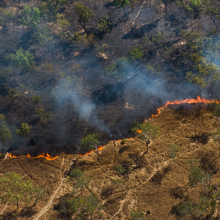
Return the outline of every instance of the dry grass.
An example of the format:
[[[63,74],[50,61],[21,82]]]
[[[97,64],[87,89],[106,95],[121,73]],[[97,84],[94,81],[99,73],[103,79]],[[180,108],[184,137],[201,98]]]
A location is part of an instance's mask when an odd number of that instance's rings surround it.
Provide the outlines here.
[[[200,186],[192,189],[186,187],[188,182],[189,166],[184,162],[193,157],[199,159],[204,170],[208,171],[212,176],[212,184],[217,183],[220,176],[219,171],[220,159],[218,156],[218,144],[213,141],[210,135],[217,128],[218,124],[216,118],[210,118],[210,112],[201,105],[189,106],[185,105],[183,109],[182,106],[175,106],[171,109],[167,108],[156,118],[150,120],[161,128],[161,137],[151,143],[149,147],[149,153],[140,158],[145,149],[145,143],[137,139],[129,140],[122,146],[119,141],[111,141],[100,153],[100,161],[97,160],[97,154],[94,152],[88,156],[78,158],[77,166],[92,178],[91,184],[88,190],[84,190],[84,196],[90,192],[94,192],[105,207],[102,219],[125,220],[130,219],[130,211],[134,209],[137,210],[150,211],[150,214],[146,214],[146,219],[154,220],[175,219],[174,211],[176,206],[186,198],[196,201],[203,190]],[[26,158],[4,160],[0,164],[0,173],[3,174],[10,171],[23,174],[27,174],[25,178],[31,178],[34,184],[43,186],[48,194],[47,198],[44,200],[33,210],[34,214],[30,217],[22,216],[17,219],[30,219],[45,206],[53,192],[56,188],[60,181],[60,168],[62,157],[54,161],[45,161],[44,159],[34,160]],[[168,144],[172,142],[177,144],[182,148],[176,159],[176,167],[174,167],[172,160],[167,155]],[[52,205],[57,204],[59,196],[63,196],[71,190],[65,180]],[[56,211],[51,207],[41,219],[61,219]],[[111,180],[116,177],[126,180],[124,187],[126,194],[118,184],[113,184]],[[124,165],[127,175],[124,176],[117,174],[114,168],[118,164]],[[73,156],[66,159],[66,167],[70,167]],[[5,211],[6,214],[12,211],[15,207],[9,205]],[[5,208],[2,204],[1,208]]]

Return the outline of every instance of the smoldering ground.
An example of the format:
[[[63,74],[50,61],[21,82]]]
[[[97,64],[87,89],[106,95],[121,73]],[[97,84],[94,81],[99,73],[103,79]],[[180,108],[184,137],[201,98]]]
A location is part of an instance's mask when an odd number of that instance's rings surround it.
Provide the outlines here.
[[[166,73],[168,72],[153,72],[140,63],[125,59],[121,57],[111,60],[104,60],[97,56],[97,50],[92,46],[81,51],[76,57],[74,53],[81,50],[74,45],[62,42],[58,42],[58,38],[53,38],[42,46],[32,45],[30,48],[25,35],[18,46],[29,50],[34,53],[36,66],[41,65],[34,73],[30,73],[24,77],[22,72],[13,78],[13,82],[8,86],[15,87],[18,92],[24,93],[28,90],[27,99],[40,94],[42,101],[41,106],[36,106],[30,103],[26,100],[20,103],[27,106],[21,110],[18,101],[16,109],[12,112],[14,119],[9,122],[16,128],[20,127],[21,122],[27,122],[32,126],[32,130],[28,138],[19,141],[15,138],[8,148],[12,151],[16,149],[20,152],[29,152],[35,154],[46,152],[58,154],[64,151],[71,153],[79,150],[79,144],[82,138],[91,133],[99,133],[104,134],[101,140],[102,145],[112,139],[120,139],[124,137],[131,137],[133,134],[129,131],[135,121],[142,122],[142,119],[150,117],[155,112],[157,108],[163,105],[168,101],[179,100],[187,98],[195,98],[199,95],[208,98],[219,98],[218,88],[220,83],[217,80],[213,85],[212,93],[209,88],[201,88],[185,80],[186,74],[184,71]],[[51,119],[45,122],[36,112],[37,107],[45,108],[45,112],[51,112]],[[140,21],[144,22],[153,18],[154,12],[143,8],[140,17]],[[147,24],[139,28],[143,36],[153,28],[156,34],[157,25]],[[117,70],[113,69],[113,71],[106,75],[106,67],[113,63],[117,63]],[[125,51],[121,50],[116,51],[114,55],[126,54],[128,49],[132,44],[128,38],[126,43],[128,47]],[[7,42],[3,48],[9,53],[15,52]],[[24,30],[22,28],[17,35],[18,40],[23,34]],[[13,33],[16,36],[14,29],[10,27],[9,33]],[[119,24],[117,28],[124,32]],[[19,83],[23,84],[24,88],[22,90]],[[20,114],[16,112],[18,110],[25,113]],[[145,12],[146,10],[148,14],[146,17]],[[218,64],[218,59],[214,61]],[[16,135],[15,128],[13,133]],[[114,37],[111,42],[115,41]],[[139,39],[139,35],[135,37]]]

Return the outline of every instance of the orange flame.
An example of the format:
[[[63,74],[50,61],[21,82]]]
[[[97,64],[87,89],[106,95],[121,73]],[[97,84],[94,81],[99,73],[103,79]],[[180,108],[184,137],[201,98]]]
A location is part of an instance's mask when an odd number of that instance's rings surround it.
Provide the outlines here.
[[[169,105],[182,104],[187,103],[189,104],[204,103],[206,104],[214,102],[216,100],[209,100],[202,98],[199,96],[197,96],[197,99],[188,99],[188,98],[184,100],[179,100],[181,101],[177,100],[173,101],[174,102],[167,101],[165,105],[157,109],[157,114],[153,115],[152,113],[152,118],[155,117],[156,117],[161,113],[162,109],[168,106]],[[218,100],[217,103],[219,103]]]
[[[89,155],[93,152],[98,150],[102,151],[100,150],[104,150],[102,149],[106,146],[104,145],[105,146],[101,146],[97,149],[92,150],[83,155],[82,154],[78,154],[78,156],[84,156]]]
[[[47,160],[54,160],[58,158],[60,156],[54,156],[54,157],[49,155],[47,152],[46,154],[44,153],[39,155],[35,157],[30,155],[30,154],[18,156],[14,155],[10,153],[9,152],[9,157],[12,158],[17,158],[24,157],[37,159],[38,158],[45,158]]]
[[[161,113],[162,109],[163,109],[169,105],[182,104],[187,103],[189,104],[204,103],[206,104],[214,102],[216,100],[209,100],[202,98],[199,96],[198,95],[197,99],[188,99],[188,98],[184,100],[176,100],[172,102],[168,101],[167,101],[165,105],[157,109],[157,114],[153,115],[152,113],[152,118],[156,117]],[[60,156],[51,157],[48,153],[44,154],[44,153],[36,157],[32,157],[29,153],[28,155],[17,156],[10,153],[9,152],[9,157],[12,158],[26,157],[31,158],[44,158],[48,160],[54,160]],[[93,152],[98,150],[102,151],[105,146],[106,145],[102,146],[101,146],[97,149],[92,150],[85,154],[84,155],[78,154],[78,156],[84,156],[89,155]],[[138,133],[142,133],[142,130],[137,130]],[[136,138],[129,138],[129,140],[133,140]],[[120,142],[122,140],[116,140]],[[63,155],[66,155],[64,152]],[[219,103],[219,101],[216,102]],[[70,156],[69,154],[68,156]]]

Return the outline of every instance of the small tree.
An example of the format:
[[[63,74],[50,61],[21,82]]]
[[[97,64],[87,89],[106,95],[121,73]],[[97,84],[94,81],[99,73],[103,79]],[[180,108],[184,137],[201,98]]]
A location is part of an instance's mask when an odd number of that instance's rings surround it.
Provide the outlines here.
[[[122,139],[120,143],[122,145],[124,145],[126,143],[126,139]]]
[[[42,107],[38,107],[40,108],[35,108],[36,111],[38,115],[39,115],[42,122],[48,122],[49,119],[50,121],[51,116],[51,112],[47,111],[44,111],[46,110]]]
[[[126,194],[126,192],[124,188],[125,180],[121,180],[121,179],[116,178],[112,180],[113,183],[119,185],[117,186],[122,187],[123,190]]]
[[[36,105],[40,104],[42,102],[41,97],[42,96],[39,95],[35,96],[31,96],[31,101]]]
[[[93,219],[93,213],[97,211],[99,214],[100,212],[100,210],[104,208],[99,202],[99,200],[95,197],[96,196],[92,194],[84,198],[72,198],[72,199],[68,201],[70,213],[75,214],[74,216],[78,219],[84,219],[89,216],[89,219]]]
[[[80,144],[83,150],[89,151],[94,149],[97,148],[98,143],[99,145],[99,140],[98,140],[100,136],[98,135],[100,134],[90,134],[88,135],[82,139]]]
[[[106,17],[108,16],[103,16],[101,21],[97,24],[98,28],[98,30],[104,33],[109,33],[110,31],[111,25],[112,27],[112,22]]]
[[[30,132],[32,128],[32,126],[30,126],[26,123],[22,123],[20,129],[18,129],[16,130],[16,134],[19,136],[27,136]]]
[[[94,211],[98,210],[99,211],[104,208],[102,207],[104,206],[100,205],[99,200],[95,197],[96,196],[92,194],[88,196],[83,200],[85,201],[83,206],[82,207],[82,211],[80,212],[84,213],[88,213],[90,217],[90,219],[93,219],[93,215]]]
[[[144,218],[144,212],[142,211],[137,211],[133,210],[130,212],[130,216],[131,216],[133,220],[143,220]]]
[[[79,2],[74,4],[74,9],[75,13],[79,16],[78,20],[79,24],[80,22],[82,26],[86,31],[85,25],[89,20],[92,17],[94,17],[94,13],[92,9],[90,9],[86,6]]]
[[[75,190],[79,189],[80,188],[81,193],[79,194],[82,194],[82,191],[84,187],[88,187],[90,183],[90,178],[80,170],[78,169],[72,169],[70,175],[70,181],[73,181],[73,185]]]
[[[34,187],[30,181],[24,181],[22,175],[10,172],[4,175],[4,177],[0,178],[0,198],[1,198],[3,202],[11,203],[11,202],[16,204],[18,209],[19,207],[19,202],[24,202],[27,206],[31,202],[34,197],[35,199],[35,203],[37,202],[39,198],[43,195],[43,189]]]
[[[21,67],[28,70],[32,68],[34,64],[34,55],[28,51],[23,51],[23,49],[21,48],[17,50],[15,54],[11,54],[5,58],[11,61],[13,63],[18,67]]]
[[[153,125],[150,121],[147,122],[143,124],[138,124],[136,121],[134,126],[131,130],[136,133],[137,137],[141,139],[142,140],[146,141],[146,146],[147,150],[146,151],[142,156],[148,152],[148,149],[150,141],[151,140],[155,138],[160,136],[160,130],[158,126],[157,125]]]
[[[119,174],[125,174],[125,168],[121,165],[117,165],[116,164],[115,169]]]
[[[207,194],[207,186],[211,185],[210,184],[210,180],[211,178],[209,174],[202,169],[198,161],[199,160],[192,159],[187,162],[190,163],[190,172],[188,176],[189,180],[189,185],[190,187],[194,187],[199,183],[203,185],[205,192],[206,196]]]
[[[190,201],[187,201],[181,204],[177,207],[177,211],[180,217],[182,218],[186,216],[188,216],[192,219],[194,219],[196,210],[196,208],[195,204]]]
[[[130,0],[130,5],[132,9],[132,12],[134,10],[134,6],[138,3],[138,0]]]
[[[42,0],[43,2],[44,3],[40,3],[38,7],[39,7],[40,10],[42,15],[45,17],[48,15],[54,17],[56,17],[57,11],[58,13],[59,6],[67,2],[66,0]]]
[[[133,46],[129,51],[128,54],[130,58],[132,61],[137,60],[138,60],[142,59],[144,55],[143,49],[144,48],[140,46],[138,47]]]
[[[170,143],[169,146],[168,152],[168,156],[173,159],[174,165],[175,167],[175,160],[174,160],[177,154],[180,150],[180,147],[178,146],[174,143]]]
[[[218,142],[219,145],[220,143],[220,128],[217,128],[217,130],[214,134],[213,132],[214,140]],[[220,156],[220,145],[219,147],[219,158]]]
[[[2,145],[2,147],[5,147],[6,143],[12,139],[12,135],[10,129],[7,125],[5,121],[5,116],[2,114],[0,114],[0,141]]]
[[[180,218],[177,219],[186,219],[183,217],[190,217],[190,219],[212,219],[213,215],[215,212],[217,205],[217,201],[215,196],[212,192],[210,195],[211,196],[201,196],[199,201],[198,203],[194,203],[190,201],[187,201],[180,204],[177,208],[177,213]]]
[[[128,5],[129,5],[130,1],[128,0],[115,0],[113,1],[114,5],[115,5],[120,8],[121,8],[121,9],[128,20],[128,16],[124,8]]]
[[[209,104],[209,108],[213,111],[214,115],[216,116],[219,123],[219,127],[220,125],[220,118],[219,120],[220,114],[220,103],[216,101],[214,102],[213,102]]]
[[[40,8],[33,7],[35,8],[31,9],[30,8],[27,4],[27,7],[26,5],[22,11],[21,10],[22,16],[21,20],[20,18],[19,21],[20,23],[25,26],[29,26],[34,29],[37,29],[37,26],[40,22],[40,17],[41,13],[39,9]]]

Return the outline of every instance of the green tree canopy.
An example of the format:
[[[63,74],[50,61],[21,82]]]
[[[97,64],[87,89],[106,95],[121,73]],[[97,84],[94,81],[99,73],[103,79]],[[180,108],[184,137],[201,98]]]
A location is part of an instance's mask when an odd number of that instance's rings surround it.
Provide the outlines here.
[[[129,51],[128,54],[130,58],[132,61],[137,60],[138,60],[142,59],[144,55],[143,49],[144,48],[140,46],[138,47],[133,46]]]
[[[217,101],[215,101],[211,103],[207,106],[213,111],[213,112],[215,116],[216,116],[219,123],[219,127],[220,125],[220,118],[219,120],[220,116],[220,103]]]
[[[72,169],[70,175],[70,181],[73,181],[73,184],[74,190],[78,190],[79,188],[81,191],[81,195],[82,193],[83,187],[88,187],[90,183],[90,178],[80,170],[78,169]]]
[[[143,140],[148,140],[156,138],[160,136],[160,130],[158,126],[157,125],[153,125],[152,123],[148,121],[149,122],[147,122],[143,124],[138,124],[136,121],[135,123],[132,129],[131,128],[132,132],[136,133],[137,137]]]
[[[132,129],[131,129],[137,136],[139,138],[142,140],[146,141],[146,144],[147,150],[144,154],[148,152],[148,146],[150,142],[151,139],[154,139],[160,136],[160,130],[158,126],[157,125],[153,125],[150,121],[147,121],[147,122],[143,124],[138,124],[136,121],[135,123]]]
[[[31,101],[36,105],[40,104],[42,102],[41,97],[42,96],[39,95],[35,96],[31,96]]]
[[[27,206],[35,197],[35,204],[41,195],[42,196],[43,189],[34,187],[32,183],[29,181],[24,181],[22,175],[10,172],[5,174],[1,179],[0,177],[0,197],[3,202],[14,203],[18,206],[16,207],[19,208],[19,203],[21,202],[26,204]]]
[[[190,172],[188,176],[189,180],[189,185],[190,187],[194,187],[197,186],[198,183],[202,185],[204,187],[205,193],[206,195],[207,193],[207,186],[211,185],[210,184],[210,180],[211,178],[209,174],[210,173],[205,172],[200,165],[200,163],[195,159],[191,159],[186,163],[190,163]]]
[[[110,31],[110,27],[112,26],[112,22],[109,20],[107,16],[103,16],[101,21],[97,24],[98,28],[98,30],[105,33],[109,33]]]
[[[9,127],[7,125],[5,120],[5,116],[2,114],[0,114],[0,141],[2,145],[2,147],[5,147],[6,143],[12,139],[13,138]]]
[[[78,219],[84,219],[89,216],[91,220],[92,218],[93,220],[93,213],[96,212],[100,213],[100,209],[101,211],[104,207],[100,204],[99,200],[95,197],[96,196],[92,194],[88,196],[83,198],[74,198],[68,201],[69,205],[70,205],[70,209],[72,214],[75,214],[75,217],[78,217]]]
[[[216,131],[217,132],[215,132],[212,134],[214,138],[214,140],[218,142],[219,146],[220,144],[220,128],[218,127]],[[219,147],[219,157],[220,155],[220,145]]]
[[[19,21],[22,25],[29,26],[36,29],[38,24],[40,23],[40,17],[41,13],[39,9],[40,8],[35,7],[34,6],[32,10],[27,4],[27,7],[26,5],[22,11],[21,10],[22,16],[22,17],[23,18],[19,19]]]
[[[177,144],[173,143],[170,143],[169,146],[168,152],[168,156],[173,159],[174,165],[175,167],[175,160],[174,160],[177,154],[180,150],[180,148]]]
[[[68,1],[64,0],[42,0],[43,2],[38,5],[39,9],[40,9],[41,13],[44,17],[49,16],[53,17],[55,18],[56,16],[60,5],[64,4]]]
[[[115,166],[115,170],[120,174],[125,174],[125,168],[121,165],[120,164]]]
[[[133,220],[143,220],[144,218],[144,212],[143,211],[139,211],[138,209],[138,211],[132,210],[130,213],[131,216]]]
[[[82,150],[89,151],[95,149],[96,147],[99,143],[98,138],[99,140],[100,135],[99,137],[99,134],[90,134],[88,135],[82,139],[80,144],[82,148]]]
[[[115,0],[113,1],[114,5],[115,5],[119,7],[123,7],[122,8],[128,5],[129,5],[130,1],[128,0]]]
[[[92,9],[88,8],[89,7],[82,4],[83,3],[77,2],[79,3],[75,3],[74,6],[75,13],[77,14],[79,18],[78,17],[78,22],[81,23],[82,27],[86,30],[85,25],[89,20],[92,17],[94,17],[94,13]]]
[[[131,3],[130,2],[129,0],[114,0],[113,3],[114,5],[120,8],[121,8],[125,15],[128,20],[128,16],[124,8]]]
[[[20,129],[18,129],[16,130],[16,134],[19,136],[25,136],[29,134],[31,130],[32,127],[30,126],[26,123],[22,123]]]
[[[34,55],[28,51],[23,51],[23,49],[22,48],[18,49],[15,53],[16,54],[10,54],[9,56],[5,57],[17,66],[20,67],[21,67],[25,69],[31,69],[31,66],[32,68],[34,64],[33,60],[34,62]]]

